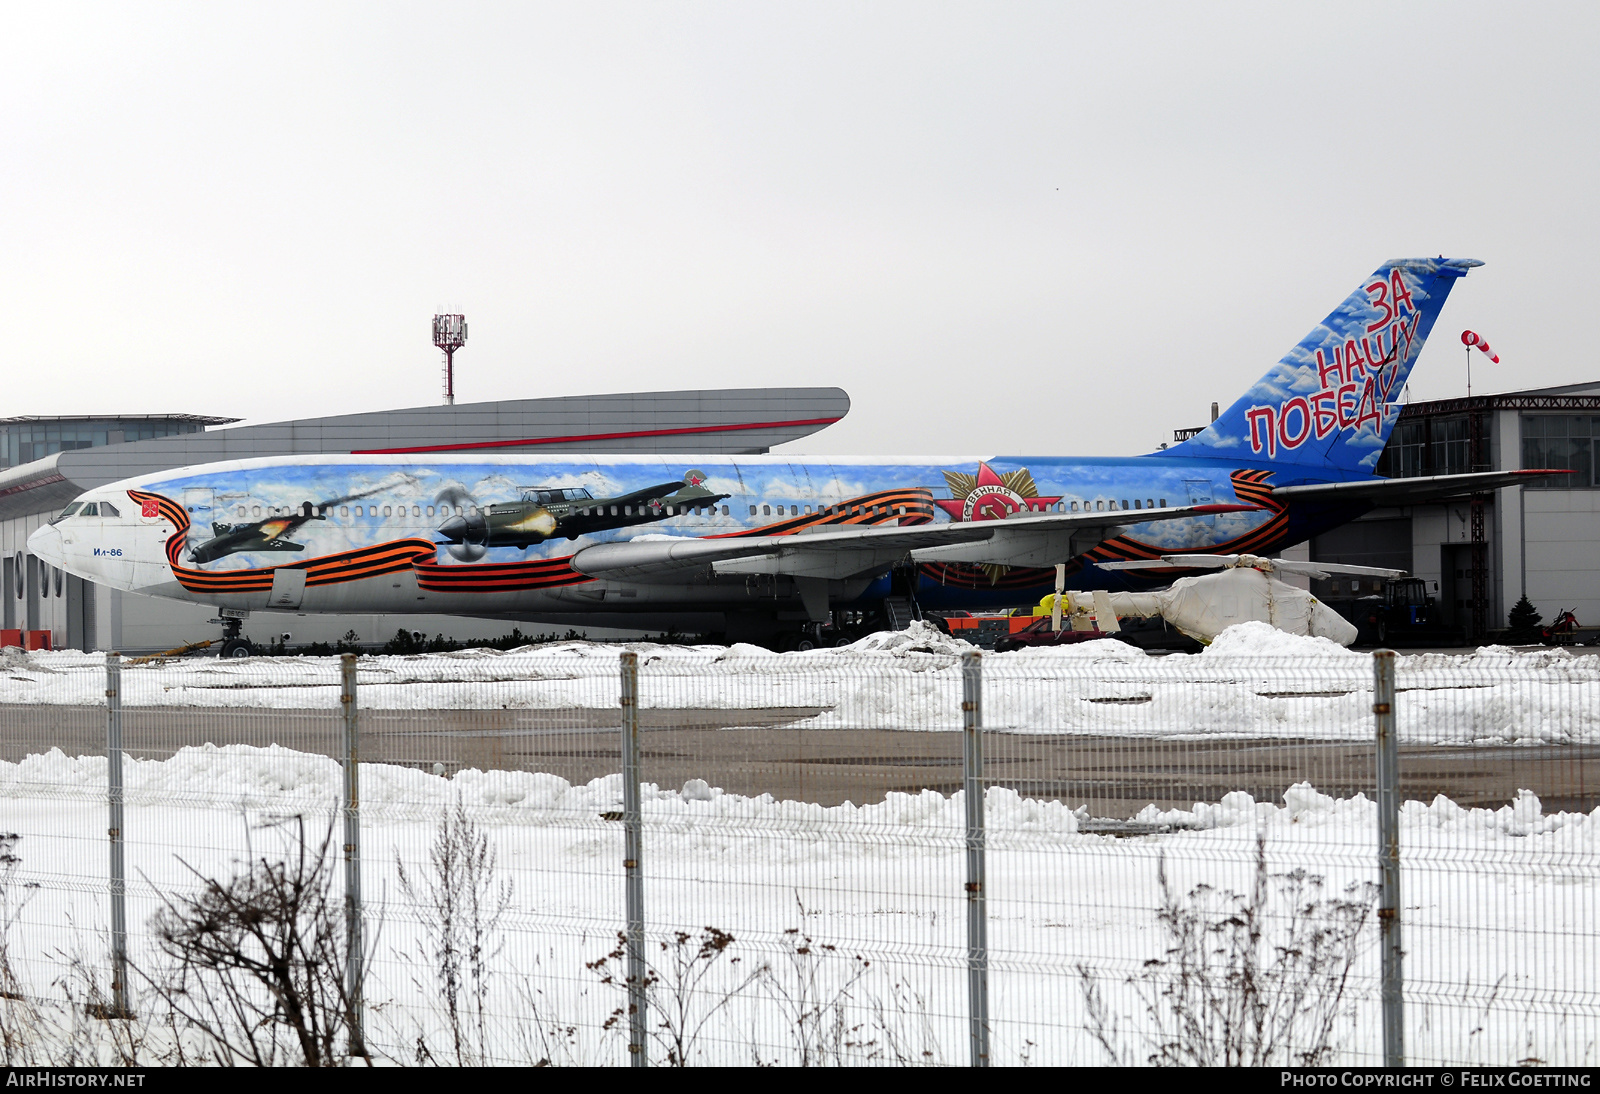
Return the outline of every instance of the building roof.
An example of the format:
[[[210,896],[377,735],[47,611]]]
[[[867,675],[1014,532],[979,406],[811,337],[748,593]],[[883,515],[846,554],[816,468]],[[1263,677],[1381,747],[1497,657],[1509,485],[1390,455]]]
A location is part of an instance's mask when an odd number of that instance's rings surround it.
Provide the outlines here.
[[[195,464],[278,455],[372,454],[415,455],[451,452],[513,453],[518,452],[708,454],[758,453],[811,434],[843,418],[851,406],[848,394],[832,387],[668,391],[441,405],[242,426],[54,453],[42,459],[0,471],[0,519],[51,511],[88,489],[129,478]]]
[[[116,414],[59,416],[53,415],[27,415],[0,417],[0,425],[37,422],[90,422],[113,421],[176,421],[198,423],[206,426],[231,424],[243,420],[236,418],[177,413],[173,414]]]
[[[1406,404],[1401,411],[1402,419],[1502,410],[1600,410],[1600,381],[1440,400],[1430,400]]]

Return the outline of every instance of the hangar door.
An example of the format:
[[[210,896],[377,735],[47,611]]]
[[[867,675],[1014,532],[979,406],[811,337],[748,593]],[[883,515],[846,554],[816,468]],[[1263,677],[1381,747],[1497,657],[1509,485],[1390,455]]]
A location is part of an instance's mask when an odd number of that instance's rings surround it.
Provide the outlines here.
[[[1314,537],[1311,542],[1311,561],[1391,568],[1413,572],[1412,523],[1410,516],[1351,522]],[[1349,601],[1381,593],[1382,580],[1338,578],[1312,582],[1312,593],[1327,602]]]

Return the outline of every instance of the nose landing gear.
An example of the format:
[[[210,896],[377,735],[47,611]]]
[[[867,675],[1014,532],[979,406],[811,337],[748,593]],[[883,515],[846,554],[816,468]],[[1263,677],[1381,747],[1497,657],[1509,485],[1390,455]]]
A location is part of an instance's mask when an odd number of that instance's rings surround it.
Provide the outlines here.
[[[223,628],[223,637],[220,649],[220,656],[224,658],[243,658],[253,656],[255,652],[250,640],[241,635],[242,623],[248,618],[248,611],[229,609],[219,609],[219,617],[208,622],[221,624]]]

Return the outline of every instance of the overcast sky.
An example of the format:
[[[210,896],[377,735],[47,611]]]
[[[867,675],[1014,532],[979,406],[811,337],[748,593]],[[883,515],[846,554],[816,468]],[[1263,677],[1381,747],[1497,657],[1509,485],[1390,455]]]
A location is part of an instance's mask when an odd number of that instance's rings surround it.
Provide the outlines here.
[[[1235,398],[1385,258],[1436,253],[1487,261],[1456,288],[1412,381],[1413,399],[1463,393],[1462,327],[1483,332],[1505,363],[1473,362],[1479,392],[1600,379],[1591,342],[1597,280],[1597,4],[821,3],[790,4],[7,4],[1,199],[7,415],[188,411],[264,420],[437,403],[441,366],[428,331],[435,310],[464,311],[472,336],[457,360],[459,401],[687,387],[835,384],[851,392],[851,416],[792,451],[1120,454],[1144,451]]]

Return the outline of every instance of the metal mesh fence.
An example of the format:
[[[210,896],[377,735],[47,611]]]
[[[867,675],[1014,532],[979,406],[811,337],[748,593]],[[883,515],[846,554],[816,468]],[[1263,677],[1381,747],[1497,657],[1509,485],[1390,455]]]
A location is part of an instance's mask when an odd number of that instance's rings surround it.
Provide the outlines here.
[[[1596,886],[1600,879],[1600,743],[1600,657],[1547,654],[1401,658],[1397,675],[1400,769],[1407,1057],[1418,1063],[1506,1064],[1519,1061],[1593,1064],[1600,1049]]]
[[[340,916],[349,859],[359,880],[359,967],[333,980],[361,987],[345,1005],[374,1059],[421,1063],[959,1064],[1160,1063],[1384,1063],[1380,923],[1402,932],[1404,1058],[1418,1064],[1592,1063],[1599,1028],[1594,895],[1600,871],[1600,659],[1563,653],[1398,657],[1400,891],[1398,917],[1380,917],[1373,657],[1334,650],[1291,657],[1262,650],[1155,658],[1109,643],[984,657],[978,666],[947,640],[904,634],[873,648],[776,655],[741,647],[637,647],[638,812],[625,793],[620,651],[595,645],[358,661],[359,791],[352,801],[339,659],[290,658],[122,666],[120,688],[129,1018],[84,1031],[49,1009],[64,1000],[114,1002],[107,668],[94,657],[62,653],[12,659],[0,699],[5,941],[0,1023],[33,1022],[32,1063],[59,1059],[60,1044],[106,1059],[106,1027],[138,1028],[143,1059],[204,1052],[206,1036],[171,1019],[172,947],[159,917],[265,864],[292,861],[303,830]],[[629,954],[630,874],[643,931]],[[963,785],[971,777],[984,787],[980,828]]]

